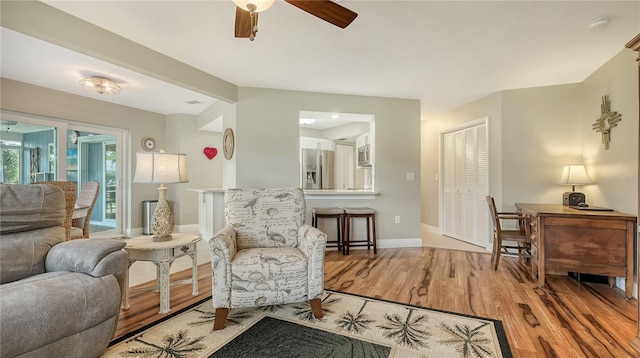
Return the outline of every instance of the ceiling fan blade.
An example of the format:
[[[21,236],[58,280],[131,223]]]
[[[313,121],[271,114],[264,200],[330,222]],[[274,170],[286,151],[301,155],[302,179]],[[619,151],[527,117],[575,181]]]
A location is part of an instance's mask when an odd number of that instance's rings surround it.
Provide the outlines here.
[[[284,0],[288,3],[301,9],[317,17],[342,28],[346,28],[357,16],[358,14],[332,1],[326,0]]]
[[[235,30],[235,38],[249,38],[251,34],[251,17],[249,12],[236,7]],[[258,12],[254,14],[256,23],[257,26],[258,16]]]

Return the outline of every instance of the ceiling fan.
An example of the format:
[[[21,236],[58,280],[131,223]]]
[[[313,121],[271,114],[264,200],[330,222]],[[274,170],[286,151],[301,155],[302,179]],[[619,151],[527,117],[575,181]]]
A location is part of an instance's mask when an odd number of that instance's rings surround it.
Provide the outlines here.
[[[286,2],[319,18],[341,28],[345,28],[357,17],[356,13],[330,0],[285,0]],[[235,35],[236,38],[248,38],[253,41],[258,30],[258,13],[267,9],[273,4],[275,0],[231,0],[236,4]]]

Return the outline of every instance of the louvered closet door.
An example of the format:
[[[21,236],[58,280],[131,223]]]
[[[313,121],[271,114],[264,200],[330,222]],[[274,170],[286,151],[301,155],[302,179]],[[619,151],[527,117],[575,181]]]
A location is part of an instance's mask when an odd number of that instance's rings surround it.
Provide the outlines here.
[[[444,134],[443,159],[443,231],[444,235],[465,241],[486,248],[488,240],[488,210],[485,197],[488,193],[488,146],[486,124],[483,124]]]

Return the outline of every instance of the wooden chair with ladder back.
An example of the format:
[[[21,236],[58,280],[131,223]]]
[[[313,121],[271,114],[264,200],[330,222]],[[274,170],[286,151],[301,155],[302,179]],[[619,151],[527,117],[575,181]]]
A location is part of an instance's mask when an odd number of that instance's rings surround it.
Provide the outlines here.
[[[498,212],[496,207],[494,198],[491,196],[486,196],[493,223],[493,248],[491,256],[491,260],[494,270],[497,270],[501,256],[514,256],[531,260],[531,236],[530,231],[529,218],[523,215],[519,212]],[[517,229],[502,229],[502,221],[509,221],[516,221]]]

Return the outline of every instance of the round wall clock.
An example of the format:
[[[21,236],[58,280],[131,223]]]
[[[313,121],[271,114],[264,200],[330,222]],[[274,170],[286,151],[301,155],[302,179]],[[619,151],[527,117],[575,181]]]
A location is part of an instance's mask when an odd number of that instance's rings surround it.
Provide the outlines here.
[[[235,142],[233,130],[230,128],[226,128],[224,132],[223,139],[223,147],[224,157],[228,160],[232,158],[234,151]]]
[[[146,151],[151,151],[155,149],[156,147],[156,142],[154,138],[150,137],[144,137],[141,142],[141,144],[142,148]]]

